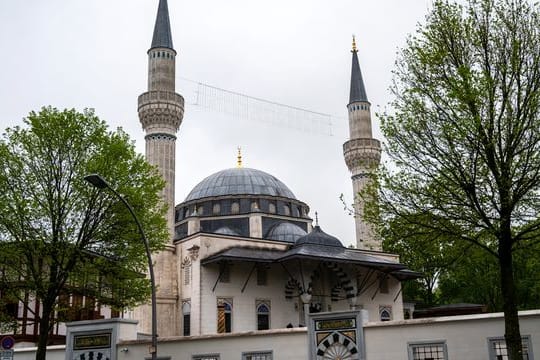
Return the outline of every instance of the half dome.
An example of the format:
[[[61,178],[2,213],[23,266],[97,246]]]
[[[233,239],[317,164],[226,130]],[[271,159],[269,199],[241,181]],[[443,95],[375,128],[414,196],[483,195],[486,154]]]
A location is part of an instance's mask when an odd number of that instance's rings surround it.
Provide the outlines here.
[[[295,243],[297,239],[303,236],[307,235],[306,231],[294,224],[287,222],[281,222],[281,223],[274,225],[268,232],[266,236],[267,239],[283,241],[293,243]]]
[[[213,233],[233,236],[240,236],[238,232],[234,230],[227,226],[222,226]]]
[[[274,176],[260,170],[249,168],[230,168],[215,173],[207,177],[194,187],[183,202],[186,202],[211,197],[234,195],[267,195],[287,198],[296,200],[295,196],[289,188],[282,182]]]
[[[338,247],[342,248],[344,247],[340,240],[335,237],[328,234],[321,230],[320,226],[316,225],[310,233],[304,236],[299,238],[296,242],[296,246],[308,244],[315,245],[321,245]]]

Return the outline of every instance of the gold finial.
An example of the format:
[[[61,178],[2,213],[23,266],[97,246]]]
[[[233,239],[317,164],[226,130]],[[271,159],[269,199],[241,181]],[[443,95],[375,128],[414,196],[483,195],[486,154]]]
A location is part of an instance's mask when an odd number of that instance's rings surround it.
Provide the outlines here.
[[[237,157],[237,168],[242,168],[242,160],[241,147],[238,147],[237,150],[238,150]]]
[[[357,52],[357,47],[354,33],[352,36],[353,37],[352,44],[352,52]]]

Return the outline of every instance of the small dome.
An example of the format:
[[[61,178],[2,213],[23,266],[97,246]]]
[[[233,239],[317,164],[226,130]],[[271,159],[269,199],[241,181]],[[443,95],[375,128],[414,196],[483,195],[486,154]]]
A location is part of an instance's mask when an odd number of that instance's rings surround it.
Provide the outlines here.
[[[269,174],[259,170],[248,168],[232,168],[217,172],[209,176],[196,185],[186,198],[184,202],[210,197],[224,196],[229,195],[264,195],[277,196],[297,200],[292,192],[285,184],[275,177]]]
[[[229,227],[225,226],[221,226],[223,227],[218,228],[214,233],[218,234],[234,236],[240,236],[238,233]]]
[[[343,248],[343,244],[335,237],[327,234],[321,230],[320,226],[316,225],[310,233],[300,238],[296,241],[296,245],[302,245],[306,244],[321,245],[339,247]]]
[[[297,239],[308,234],[308,233],[298,226],[294,224],[287,222],[282,222],[271,227],[266,236],[267,240],[268,239],[290,242],[291,243],[295,243]]]

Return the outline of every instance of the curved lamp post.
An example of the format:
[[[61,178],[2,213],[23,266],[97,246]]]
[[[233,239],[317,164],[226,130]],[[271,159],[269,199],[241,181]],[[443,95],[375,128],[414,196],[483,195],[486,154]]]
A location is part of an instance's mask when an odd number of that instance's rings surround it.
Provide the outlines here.
[[[85,180],[98,189],[109,189],[128,209],[135,221],[145,246],[148,263],[148,267],[151,285],[151,299],[152,321],[151,347],[150,351],[152,360],[157,360],[157,327],[156,294],[155,280],[151,255],[149,244],[141,224],[132,207],[129,203],[98,174],[91,174],[84,177]]]

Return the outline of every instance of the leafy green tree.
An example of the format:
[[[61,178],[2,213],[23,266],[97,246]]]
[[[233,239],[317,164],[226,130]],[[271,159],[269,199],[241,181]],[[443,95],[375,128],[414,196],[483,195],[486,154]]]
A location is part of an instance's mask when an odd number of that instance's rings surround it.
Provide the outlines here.
[[[403,294],[405,299],[417,302],[419,307],[429,307],[439,304],[437,285],[441,276],[443,276],[452,265],[460,260],[469,245],[452,239],[436,231],[412,225],[408,222],[403,223],[403,219],[395,217],[382,229],[383,249],[400,255],[400,261],[410,268],[423,274],[421,278],[405,282],[403,286]],[[421,221],[429,222],[428,218]]]
[[[540,201],[540,62],[540,14],[538,5],[526,0],[470,0],[464,6],[445,0],[436,0],[426,20],[408,40],[397,61],[392,89],[395,98],[391,111],[382,115],[382,129],[388,143],[388,153],[396,167],[379,177],[383,189],[379,195],[382,220],[386,223],[397,218],[404,227],[428,229],[445,237],[474,244],[496,259],[498,266],[502,301],[505,318],[505,338],[511,360],[521,359],[521,340],[518,315],[514,252],[538,240]]]
[[[441,303],[452,303],[461,302],[485,304],[490,312],[503,311],[503,302],[500,289],[500,279],[497,259],[477,247],[471,247],[466,254],[444,271],[439,279],[438,288],[439,299]],[[514,253],[514,270],[516,282],[517,305],[519,309],[535,309],[540,307],[540,273],[538,269],[540,265],[539,255],[540,249],[536,246],[525,251],[521,250]]]
[[[97,190],[85,182],[84,176],[91,173],[100,173],[130,202],[142,221],[153,251],[160,249],[167,237],[167,233],[160,193],[164,183],[157,171],[135,152],[134,146],[127,134],[120,130],[112,131],[92,111],[58,110],[47,106],[38,113],[31,112],[25,120],[25,126],[7,129],[0,143],[0,261],[2,267],[0,290],[28,304],[28,298],[39,301],[42,314],[33,314],[39,321],[37,360],[45,360],[48,337],[56,320],[55,313],[61,318],[70,318],[64,297],[72,295],[85,295],[99,303],[117,309],[134,306],[147,300],[150,292],[150,283],[145,277],[147,262],[143,243],[136,226],[127,209],[110,192]]]

